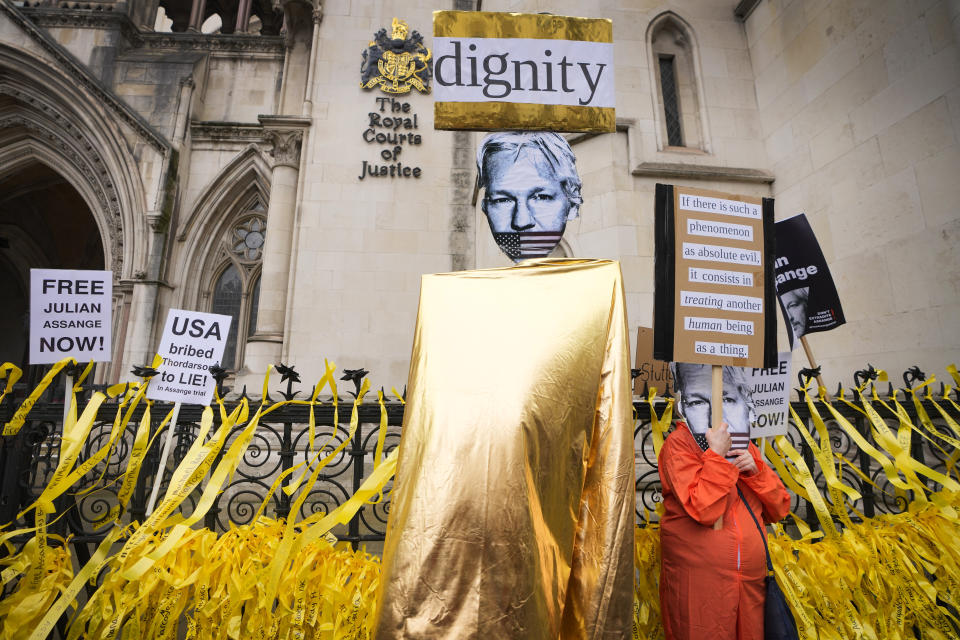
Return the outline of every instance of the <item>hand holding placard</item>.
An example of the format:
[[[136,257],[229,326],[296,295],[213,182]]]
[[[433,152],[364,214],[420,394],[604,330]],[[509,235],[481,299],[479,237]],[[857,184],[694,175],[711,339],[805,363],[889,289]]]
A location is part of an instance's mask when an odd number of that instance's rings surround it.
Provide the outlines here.
[[[758,468],[752,454],[747,450],[740,450],[731,461],[742,475],[749,476],[758,472]]]
[[[726,457],[732,445],[732,438],[729,432],[729,426],[725,421],[708,429],[705,435],[710,449],[722,457]]]

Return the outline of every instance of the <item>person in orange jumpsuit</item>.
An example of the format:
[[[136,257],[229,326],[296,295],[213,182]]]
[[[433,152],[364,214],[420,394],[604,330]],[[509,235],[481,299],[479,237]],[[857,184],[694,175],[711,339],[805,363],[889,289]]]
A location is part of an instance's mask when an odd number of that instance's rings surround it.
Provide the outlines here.
[[[675,387],[680,393],[679,407],[686,423],[678,421],[676,429],[667,437],[657,460],[663,489],[664,514],[661,518],[661,548],[660,605],[666,640],[763,640],[766,559],[763,539],[737,491],[738,487],[756,516],[766,523],[779,521],[788,514],[790,498],[778,476],[762,459],[756,446],[746,441],[747,449],[732,449],[731,431],[742,433],[753,417],[752,397],[743,372],[735,367],[723,367],[723,423],[716,428],[710,426],[711,370],[709,365],[674,364]],[[722,517],[722,527],[713,527]]]

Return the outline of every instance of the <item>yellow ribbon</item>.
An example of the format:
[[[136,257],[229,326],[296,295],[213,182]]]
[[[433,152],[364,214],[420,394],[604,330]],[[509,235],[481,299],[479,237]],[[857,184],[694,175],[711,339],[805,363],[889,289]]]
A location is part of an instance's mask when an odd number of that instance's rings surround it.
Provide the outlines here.
[[[66,366],[76,364],[75,360],[71,358],[66,358],[54,364],[42,379],[38,385],[24,401],[4,427],[2,435],[7,436],[16,435],[25,422],[27,416],[32,409],[35,403],[44,392],[56,375]]]
[[[4,399],[13,388],[16,383],[22,376],[22,370],[12,363],[7,362],[0,366],[0,380],[6,378],[6,383],[3,391],[0,395],[0,407]]]
[[[356,493],[338,508],[297,521],[297,516],[323,468],[357,436],[359,404],[370,386],[366,380],[352,411],[345,442],[281,473],[250,523],[232,526],[220,536],[204,528],[194,529],[239,464],[261,418],[286,403],[262,404],[248,424],[249,407],[244,401],[229,414],[218,399],[221,424],[211,437],[213,409],[205,409],[198,436],[176,469],[160,506],[142,525],[134,524],[119,553],[109,551],[128,531],[114,525],[90,561],[75,576],[68,546],[47,545],[47,506],[93,468],[88,459],[77,465],[98,400],[96,393],[80,415],[67,416],[55,480],[40,493],[36,528],[0,533],[0,545],[33,532],[20,551],[0,560],[2,584],[16,584],[0,604],[0,629],[7,638],[45,637],[89,581],[102,574],[102,584],[72,619],[67,638],[174,638],[180,621],[186,619],[188,639],[369,637],[375,617],[379,562],[362,551],[353,552],[330,537],[331,528],[347,523],[365,503],[379,495],[396,470],[397,450],[383,458],[382,437],[386,422],[385,397],[378,393],[381,430],[372,473]],[[801,433],[822,469],[833,505],[827,505],[801,456],[783,436],[766,445],[768,457],[789,487],[812,503],[827,537],[798,521],[801,539],[790,539],[779,526],[769,540],[777,577],[796,616],[802,639],[912,638],[915,626],[928,638],[953,638],[960,583],[960,518],[955,511],[960,498],[950,477],[940,493],[922,487],[920,475],[940,482],[932,469],[905,460],[914,430],[956,458],[960,427],[945,405],[932,402],[953,436],[936,428],[926,413],[917,412],[920,426],[913,425],[896,396],[885,402],[860,388],[857,410],[869,420],[879,446],[861,449],[886,463],[885,472],[918,497],[903,513],[852,521],[843,505],[860,494],[843,482],[841,471],[845,463],[865,482],[868,477],[831,450],[825,424],[809,393],[805,395],[816,437],[801,426]],[[660,556],[658,524],[649,522],[636,530],[633,634],[636,639],[663,635],[657,600]],[[285,478],[300,471],[292,511],[286,522],[263,516],[265,505]],[[111,430],[111,439],[130,416],[140,389],[124,393]],[[673,414],[670,400],[662,416],[651,413],[657,453]],[[149,420],[144,420],[135,436],[131,465],[151,440]],[[175,513],[184,498],[205,481],[193,512],[187,518]],[[820,401],[859,446],[864,439],[820,394]],[[900,422],[894,434],[876,409],[884,406]],[[137,477],[128,467],[119,493],[127,495]],[[835,534],[830,512],[844,520],[843,531]],[[931,401],[929,383],[911,390],[915,403],[922,388]],[[214,467],[231,431],[237,437]],[[116,441],[94,452],[107,456]],[[314,405],[321,384],[311,399],[296,403]]]
[[[56,601],[54,605],[49,608],[38,625],[34,628],[29,636],[30,640],[44,640],[50,635],[56,623],[68,607],[76,598],[84,584],[86,582],[97,575],[105,562],[112,545],[124,531],[120,528],[111,530],[100,544],[94,554]]]
[[[647,399],[650,409],[652,436],[655,456],[659,458],[659,453],[663,445],[664,439],[667,432],[672,421],[672,416],[674,401],[673,397],[666,400],[666,406],[661,416],[657,417],[654,405],[654,400],[656,392],[656,388],[650,388]]]

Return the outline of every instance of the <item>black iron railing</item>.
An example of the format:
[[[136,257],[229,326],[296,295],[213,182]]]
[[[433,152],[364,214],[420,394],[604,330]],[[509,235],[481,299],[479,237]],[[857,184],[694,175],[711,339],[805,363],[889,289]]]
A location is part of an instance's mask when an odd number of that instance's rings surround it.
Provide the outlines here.
[[[284,405],[262,419],[237,471],[204,518],[205,527],[219,531],[250,521],[264,500],[266,516],[290,518],[291,499],[281,488],[292,480],[288,476],[272,495],[267,495],[279,473],[308,460],[320,449],[332,451],[346,439],[352,402],[341,397],[338,413],[340,424],[333,428],[334,408],[329,401],[314,407],[316,429],[313,453],[309,445],[309,406]],[[33,409],[18,435],[0,437],[0,522],[19,527],[32,526],[32,516],[17,518],[19,512],[34,501],[52,477],[58,461],[63,403],[50,392]],[[57,500],[56,508],[64,516],[50,526],[50,532],[70,536],[79,558],[83,561],[106,533],[93,527],[118,502],[119,480],[127,467],[135,434],[145,409],[139,406],[110,455]],[[359,405],[359,424],[355,436],[323,471],[296,516],[299,520],[318,511],[328,512],[351,497],[372,469],[382,412],[377,401]],[[853,506],[865,516],[903,511],[911,496],[892,487],[879,464],[864,452],[821,408],[828,430],[832,451],[852,462],[869,482],[844,464],[841,478],[863,496]],[[637,522],[656,519],[655,509],[661,497],[651,426],[649,403],[637,400],[634,436],[637,466]],[[381,503],[364,505],[348,525],[334,534],[355,546],[383,540],[390,503],[386,498]],[[152,440],[123,521],[144,521],[148,497],[158,476],[158,465],[165,432]],[[200,406],[184,405],[174,428],[174,446],[161,479],[161,496],[173,470],[197,436],[202,410]],[[805,425],[790,422],[787,438],[801,453],[823,495],[830,500],[823,473],[798,429],[803,427],[818,441],[806,403],[794,402],[792,406]],[[100,409],[78,464],[106,445],[118,405],[105,403]],[[943,473],[949,473],[950,462],[945,452],[917,435],[912,442],[912,457]],[[395,400],[385,403],[387,426],[384,454],[399,444],[404,405]],[[871,428],[863,414],[838,401],[834,406],[872,443]],[[806,501],[794,495],[792,509],[813,528],[820,526],[812,508]],[[24,389],[0,406],[0,424],[5,423],[28,390]],[[159,426],[171,406],[157,403],[151,409],[151,437]],[[923,403],[936,428],[953,437],[931,403]],[[199,494],[199,488],[180,508],[188,516]],[[280,396],[293,397],[297,392],[289,379]],[[902,403],[916,425],[917,417],[911,402]],[[237,425],[228,437],[224,452],[243,427]],[[653,409],[661,416],[666,403],[657,401]],[[892,427],[898,424],[894,415],[884,415]],[[78,401],[82,409],[92,389]],[[931,491],[940,488],[930,481]]]

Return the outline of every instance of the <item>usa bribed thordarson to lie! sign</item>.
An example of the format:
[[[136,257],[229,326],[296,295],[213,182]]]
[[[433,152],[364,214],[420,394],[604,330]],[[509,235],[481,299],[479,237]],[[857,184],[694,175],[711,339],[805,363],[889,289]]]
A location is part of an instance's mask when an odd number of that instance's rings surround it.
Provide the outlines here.
[[[228,338],[232,317],[225,315],[177,309],[171,309],[168,314],[162,338],[157,352],[164,359],[157,374],[151,381],[147,397],[154,400],[206,405],[212,400],[215,382],[209,372],[210,366],[220,364]]]
[[[681,186],[657,184],[655,204],[655,262],[654,357],[667,361],[772,369],[777,363],[774,269],[774,199],[735,195]]]
[[[465,130],[533,130],[611,132],[615,131],[615,93],[612,30],[611,20],[543,15],[464,11],[434,11],[434,68],[435,128]]]

